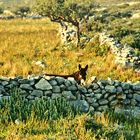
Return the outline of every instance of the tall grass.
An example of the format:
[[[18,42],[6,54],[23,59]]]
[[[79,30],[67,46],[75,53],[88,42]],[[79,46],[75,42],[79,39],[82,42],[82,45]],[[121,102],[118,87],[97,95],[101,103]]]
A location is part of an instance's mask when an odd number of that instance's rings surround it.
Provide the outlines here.
[[[0,22],[0,47],[1,45],[0,54],[0,76],[15,76],[19,75],[26,76],[30,74],[34,74],[38,75],[44,73],[44,72],[48,73],[67,74],[71,73],[77,70],[77,66],[79,63],[83,65],[89,64],[88,77],[95,75],[100,79],[105,79],[109,77],[123,81],[131,80],[133,81],[140,80],[138,76],[133,70],[129,69],[123,69],[118,67],[114,62],[114,55],[110,54],[109,50],[107,46],[99,46],[99,43],[96,39],[85,47],[84,49],[78,48],[74,46],[68,46],[61,45],[60,40],[58,33],[59,28],[58,24],[54,24],[47,19],[37,20],[32,20],[28,19],[24,20],[20,19],[15,19],[17,20],[12,20],[8,21],[2,20]],[[42,69],[42,68],[36,65],[35,62],[40,60],[46,62],[46,67]]]

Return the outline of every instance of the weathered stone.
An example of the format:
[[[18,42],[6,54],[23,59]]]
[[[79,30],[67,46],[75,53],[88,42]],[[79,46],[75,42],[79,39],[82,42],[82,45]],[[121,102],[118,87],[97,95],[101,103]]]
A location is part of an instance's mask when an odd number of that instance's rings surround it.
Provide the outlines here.
[[[107,99],[110,101],[114,100],[116,97],[116,95],[112,95]]]
[[[126,94],[122,93],[123,94],[118,94],[117,97],[119,99],[124,99],[122,100],[126,99]]]
[[[61,91],[59,86],[53,86],[52,91],[54,93],[60,93]]]
[[[89,112],[92,113],[94,113],[95,110],[94,107],[90,106],[89,108]]]
[[[130,88],[130,84],[125,82],[126,83],[123,83],[121,84],[123,89],[126,90],[128,90]]]
[[[86,99],[88,103],[93,104],[91,103],[95,102],[95,99],[88,97]]]
[[[134,99],[129,100],[131,101],[131,106],[135,106],[137,103],[138,102]]]
[[[78,87],[79,91],[84,94],[88,93],[87,92],[87,89],[85,87],[79,86]]]
[[[21,84],[20,87],[22,89],[29,90],[33,90],[33,88],[28,84]]]
[[[65,79],[61,77],[56,77],[56,80],[58,83],[60,85],[64,83],[65,83]]]
[[[49,82],[52,86],[56,86],[57,84],[56,80],[50,80]]]
[[[72,85],[68,87],[68,90],[73,91],[77,91],[77,86],[76,85]]]
[[[48,81],[43,78],[35,85],[36,89],[47,90],[53,89],[52,88],[52,87]]]
[[[48,91],[44,91],[44,95],[47,96],[51,96],[52,95],[52,91],[50,90],[46,90]]]
[[[33,96],[39,97],[43,96],[43,91],[39,90],[32,90],[34,91],[30,94]]]
[[[126,105],[130,104],[130,100],[128,99],[124,99],[123,102],[124,105]]]
[[[110,93],[116,93],[116,89],[115,86],[113,86],[107,85],[106,87],[105,85],[105,90]]]
[[[34,100],[35,98],[35,96],[30,95],[29,94],[26,98],[30,100]]]
[[[92,84],[93,90],[95,90],[99,88],[99,85],[96,83],[94,83]]]
[[[62,94],[66,99],[71,100],[76,100],[76,98],[72,93],[71,91],[63,91]]]
[[[99,111],[105,111],[109,108],[108,105],[104,105],[106,106],[100,106],[96,109]]]
[[[72,84],[77,84],[77,83],[73,77],[68,77],[68,80],[71,81]]]
[[[84,112],[88,112],[89,108],[89,104],[84,100],[77,100],[69,102],[76,108],[77,108],[81,111]]]
[[[138,94],[134,94],[133,96],[136,101],[140,102],[140,95]]]
[[[85,97],[94,97],[95,94],[93,93],[89,93],[91,94],[85,94]]]
[[[116,106],[118,104],[118,100],[114,100],[110,102],[110,107]]]
[[[89,93],[93,93],[92,89],[88,89],[87,93],[88,92]]]
[[[92,103],[92,105],[95,109],[96,108],[100,105],[97,103]]]
[[[52,93],[51,99],[61,98],[63,96],[59,93],[54,93],[53,95]]]
[[[104,95],[104,97],[105,99],[109,97],[110,93],[105,92],[107,93]]]
[[[140,82],[138,82],[133,85],[133,90],[137,90],[140,91]]]
[[[65,84],[67,88],[72,85],[70,81],[69,80],[65,80],[65,83],[63,84]]]
[[[95,90],[94,91],[95,94],[99,94],[102,93],[101,89],[99,88]]]
[[[132,99],[133,98],[133,94],[129,93],[128,95],[127,93],[127,98]]]
[[[120,86],[116,88],[117,92],[118,93],[122,93],[123,91],[122,86],[121,88]]]
[[[4,86],[8,85],[10,83],[7,81],[2,81],[1,85],[2,84]]]
[[[103,94],[96,94],[94,95],[96,99],[101,99],[102,95]]]
[[[108,104],[108,100],[104,99],[102,99],[97,102],[101,105],[107,105]]]
[[[66,88],[66,87],[63,83],[61,86],[60,84],[60,88],[62,91],[67,89]]]
[[[110,85],[114,85],[115,84],[115,80],[114,82],[109,76],[108,78],[108,84]]]

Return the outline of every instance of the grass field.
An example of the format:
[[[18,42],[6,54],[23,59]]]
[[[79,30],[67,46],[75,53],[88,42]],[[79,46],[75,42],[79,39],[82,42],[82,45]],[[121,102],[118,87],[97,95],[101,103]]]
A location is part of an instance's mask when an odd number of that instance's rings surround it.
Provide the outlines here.
[[[119,115],[112,112],[101,114],[82,114],[77,110],[70,106],[68,102],[67,103],[65,99],[45,100],[39,99],[34,102],[29,102],[23,98],[18,95],[18,91],[11,93],[12,97],[8,100],[0,100],[0,139],[4,140],[140,140],[140,120],[130,115],[125,116],[125,114]]]
[[[110,52],[108,46],[99,46],[99,44],[96,40],[88,45],[83,49],[72,46],[67,46],[61,45],[60,40],[58,33],[59,28],[58,24],[51,23],[48,19],[36,20],[32,20],[28,19],[24,20],[20,19],[17,19],[8,21],[0,20],[0,46],[1,47],[0,52],[0,76],[15,76],[19,75],[26,76],[29,74],[34,74],[38,75],[44,72],[51,73],[64,74],[68,74],[73,72],[77,70],[77,67],[79,63],[83,65],[89,64],[88,74],[88,78],[94,75],[101,79],[105,79],[109,77],[123,81],[131,80],[135,81],[140,79],[135,72],[131,69],[124,70],[126,69],[121,68],[114,64],[114,56]],[[34,62],[42,60],[46,63],[46,67],[43,69],[35,64]]]

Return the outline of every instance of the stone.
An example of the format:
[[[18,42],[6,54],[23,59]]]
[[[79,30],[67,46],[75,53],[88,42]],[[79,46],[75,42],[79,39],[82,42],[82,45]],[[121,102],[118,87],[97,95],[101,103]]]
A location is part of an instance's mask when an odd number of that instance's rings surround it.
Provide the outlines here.
[[[87,101],[83,100],[74,100],[76,101],[71,101],[70,104],[74,106],[74,107],[78,109],[82,112],[83,112],[87,113],[89,110],[89,103],[88,105]]]
[[[59,86],[53,86],[52,91],[54,93],[60,93],[61,91]]]
[[[96,94],[94,95],[96,99],[101,99],[102,95],[103,94]]]
[[[72,85],[71,82],[72,81],[66,80],[65,79],[65,83],[63,84],[65,84],[67,88]]]
[[[118,94],[117,97],[117,99],[124,99],[122,100],[126,99],[126,94],[122,93],[123,94]]]
[[[135,90],[138,91],[136,90],[140,91],[140,82],[135,82],[137,83],[133,84],[133,90]]]
[[[138,94],[134,94],[133,96],[136,101],[140,102],[140,95]]]
[[[28,84],[21,84],[20,87],[22,89],[29,90],[33,90],[32,86],[31,86]]]
[[[129,100],[131,101],[131,104],[130,102],[131,106],[135,106],[137,103],[138,102],[134,99]]]
[[[130,104],[130,100],[128,99],[124,99],[123,102],[124,105],[129,105]]]
[[[48,81],[43,78],[35,85],[36,89],[47,90],[53,89],[52,88],[52,87]]]
[[[118,100],[114,100],[110,102],[110,107],[116,106],[118,104]]]
[[[88,97],[86,99],[88,103],[93,104],[91,103],[95,102],[95,99]]]
[[[51,99],[61,98],[63,96],[59,93],[54,93],[53,95],[52,93]]]
[[[87,92],[87,89],[85,87],[79,86],[78,87],[79,91],[84,94],[88,93]]]
[[[73,77],[68,77],[68,80],[71,81],[72,84],[77,84],[77,83]]]
[[[56,80],[50,80],[49,83],[53,86],[57,86],[57,84]]]
[[[130,84],[125,82],[126,83],[122,83],[121,85],[124,90],[129,90],[130,86]]]
[[[48,91],[44,91],[44,95],[47,96],[51,96],[52,95],[52,91],[50,90],[46,90]]]
[[[72,93],[71,91],[63,91],[62,94],[67,100],[76,100],[76,98]]]
[[[108,97],[109,102],[110,101],[114,101],[112,100],[116,99],[116,95],[112,95]]]
[[[39,90],[33,90],[33,92],[31,94],[32,96],[41,97],[43,96],[43,91]]]
[[[29,94],[26,98],[30,100],[34,100],[35,98],[35,96],[30,95]]]
[[[67,89],[66,88],[66,87],[63,83],[62,85],[61,83],[60,88],[62,91]]]
[[[106,87],[105,85],[105,90],[110,93],[116,93],[116,89],[115,86],[113,86],[107,85]]]
[[[90,106],[89,108],[89,112],[93,114],[95,110],[94,107]]]
[[[102,99],[97,102],[101,105],[107,105],[108,104],[108,100],[104,99]]]
[[[67,80],[61,77],[56,77],[56,80],[58,83],[60,85],[66,82],[64,81]]]
[[[95,109],[96,108],[100,105],[97,103],[92,103],[92,105]]]
[[[101,89],[99,88],[95,90],[94,91],[95,94],[99,94],[102,93]]]
[[[99,85],[97,83],[93,83],[92,85],[92,89],[95,90],[99,88]]]
[[[2,81],[1,85],[2,84],[4,86],[8,85],[10,83],[6,81]]]
[[[77,89],[78,89],[76,85],[72,85],[68,87],[68,90],[73,91],[77,91]]]
[[[127,98],[132,99],[133,98],[133,94],[129,93],[128,95],[127,93]]]
[[[120,87],[116,87],[117,93],[122,93],[123,91],[122,87],[118,86]]]
[[[104,105],[106,106],[99,106],[97,109],[97,111],[102,111],[100,112],[105,111],[109,108],[108,105]]]

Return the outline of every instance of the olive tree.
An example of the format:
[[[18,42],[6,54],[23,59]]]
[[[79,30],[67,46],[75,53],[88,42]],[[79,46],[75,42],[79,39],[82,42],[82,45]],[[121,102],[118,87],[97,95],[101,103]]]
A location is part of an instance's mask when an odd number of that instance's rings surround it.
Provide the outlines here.
[[[81,32],[80,29],[80,25],[81,21],[85,20],[86,22],[86,18],[90,15],[91,12],[90,12],[92,4],[90,1],[91,0],[86,0],[83,2],[80,0],[47,0],[36,0],[35,9],[40,15],[46,16],[50,18],[51,20],[52,21],[62,23],[62,22],[66,22],[70,23],[76,27],[77,29],[77,40],[78,40],[77,44],[79,47],[80,41],[80,36]]]

